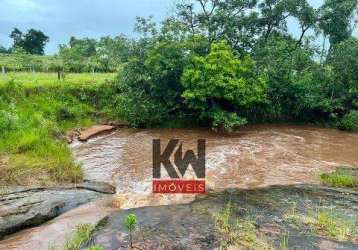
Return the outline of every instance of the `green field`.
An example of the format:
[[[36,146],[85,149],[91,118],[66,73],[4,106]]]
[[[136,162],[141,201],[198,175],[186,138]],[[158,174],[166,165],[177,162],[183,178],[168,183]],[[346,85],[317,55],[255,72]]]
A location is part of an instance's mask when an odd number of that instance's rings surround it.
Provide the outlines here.
[[[86,84],[101,84],[107,81],[111,81],[115,78],[116,74],[112,73],[73,73],[65,74],[64,80],[58,80],[57,73],[39,73],[17,72],[10,72],[12,73],[0,74],[0,86],[8,83],[12,81],[12,82],[29,87],[34,86],[61,85]]]

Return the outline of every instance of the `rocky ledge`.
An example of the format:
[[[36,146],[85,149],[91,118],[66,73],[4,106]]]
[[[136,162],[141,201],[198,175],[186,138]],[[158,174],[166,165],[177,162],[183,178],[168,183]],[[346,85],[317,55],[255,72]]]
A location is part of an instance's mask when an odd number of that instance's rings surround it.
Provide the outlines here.
[[[329,188],[317,186],[299,185],[283,187],[277,186],[253,190],[230,190],[220,193],[211,194],[198,198],[190,204],[184,205],[149,207],[120,211],[108,217],[106,225],[94,234],[91,244],[103,246],[105,250],[114,249],[128,249],[129,243],[129,234],[123,223],[128,214],[135,213],[138,219],[138,226],[133,232],[133,239],[134,249],[218,249],[224,245],[227,249],[264,249],[282,249],[286,247],[290,249],[358,249],[357,238],[357,231],[346,235],[347,238],[337,239],[336,235],[325,234],[324,225],[320,229],[310,217],[315,218],[320,208],[345,216],[349,223],[354,223],[357,227],[358,213],[358,192],[350,190]],[[230,213],[226,212],[229,205]],[[266,246],[262,241],[268,242]],[[228,217],[228,223],[224,222]]]
[[[84,182],[84,183],[76,185],[50,188],[52,187],[10,187],[0,186],[0,238],[26,228],[39,225],[69,210],[86,203],[105,194],[111,194],[115,193],[115,188],[109,184],[97,182]]]

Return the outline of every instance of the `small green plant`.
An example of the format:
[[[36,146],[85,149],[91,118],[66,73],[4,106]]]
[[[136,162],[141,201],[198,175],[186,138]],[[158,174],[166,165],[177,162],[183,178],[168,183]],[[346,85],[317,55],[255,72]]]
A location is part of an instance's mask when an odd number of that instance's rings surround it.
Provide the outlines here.
[[[320,180],[323,185],[334,187],[347,187],[354,188],[358,187],[358,179],[357,177],[352,175],[347,169],[341,168],[332,173],[325,173],[321,175],[320,176]]]
[[[135,229],[137,225],[137,216],[134,214],[130,214],[125,218],[124,223],[124,224],[129,231],[130,243],[130,248],[133,249],[133,244],[132,233]]]

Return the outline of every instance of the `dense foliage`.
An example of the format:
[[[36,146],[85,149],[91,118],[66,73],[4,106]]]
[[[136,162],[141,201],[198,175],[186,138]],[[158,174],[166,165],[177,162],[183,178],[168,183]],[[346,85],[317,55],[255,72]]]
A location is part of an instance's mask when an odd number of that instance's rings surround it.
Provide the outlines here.
[[[306,0],[188,0],[178,3],[174,14],[159,24],[154,23],[152,19],[138,18],[135,29],[139,34],[136,39],[129,39],[123,36],[102,38],[98,40],[89,38],[79,39],[72,37],[67,45],[61,45],[59,52],[47,66],[48,71],[83,72],[119,72],[117,88],[118,94],[113,97],[107,107],[114,118],[128,121],[131,125],[139,127],[150,126],[180,126],[187,122],[229,130],[233,127],[247,123],[274,122],[321,122],[333,124],[346,129],[355,127],[355,115],[358,108],[358,39],[353,36],[354,21],[357,15],[357,0],[325,0],[322,6],[315,8]],[[43,70],[43,66],[37,68],[34,57],[30,61],[28,55],[18,48],[13,50],[11,56],[25,65],[13,68],[28,68]],[[297,22],[299,30],[298,34],[289,34],[287,27],[288,19],[293,19]],[[21,37],[15,32],[12,37],[21,44]],[[8,53],[7,49],[1,48],[2,53]]]
[[[182,76],[182,83],[185,90],[182,95],[187,103],[189,107],[199,112],[200,119],[208,119],[214,127],[223,126],[225,130],[237,125],[241,125],[246,123],[246,119],[238,117],[237,112],[241,107],[248,107],[257,103],[261,103],[265,100],[266,82],[265,76],[258,74],[253,61],[249,56],[242,59],[235,58],[230,48],[223,42],[212,44],[210,53],[206,57],[194,56],[192,60],[192,65],[187,67]]]
[[[135,126],[149,126],[164,124],[168,121],[193,118],[198,124],[227,129],[246,123],[287,121],[304,122],[328,122],[344,128],[342,119],[351,120],[349,113],[357,111],[358,85],[357,38],[352,37],[352,22],[357,12],[357,2],[349,0],[333,1],[327,0],[320,8],[314,9],[306,0],[265,0],[261,1],[243,0],[194,0],[178,4],[175,16],[167,19],[159,27],[149,19],[138,19],[137,29],[142,36],[132,43],[129,60],[119,75],[119,83],[122,90],[119,96],[118,115]],[[287,32],[287,21],[290,17],[297,20],[301,31],[296,37]],[[318,47],[316,42],[321,34],[323,45]],[[308,36],[309,31],[314,31],[317,37]]]

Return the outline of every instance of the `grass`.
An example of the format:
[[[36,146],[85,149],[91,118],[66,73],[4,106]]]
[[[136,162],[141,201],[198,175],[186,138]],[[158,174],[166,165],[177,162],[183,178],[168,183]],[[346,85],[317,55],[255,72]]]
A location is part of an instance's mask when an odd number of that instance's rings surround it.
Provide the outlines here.
[[[343,188],[343,187],[356,188],[358,187],[358,177],[353,175],[351,170],[350,172],[349,169],[340,168],[335,171],[336,172],[330,173],[325,173],[320,175],[320,180],[322,184],[327,186]]]
[[[82,224],[77,226],[75,232],[67,239],[65,244],[63,248],[63,250],[79,250],[84,244],[88,243],[92,236],[95,230],[95,226],[94,226],[90,224]]]
[[[63,85],[94,84],[102,84],[115,78],[116,74],[110,73],[77,73],[65,74],[65,80],[58,80],[57,73],[40,73],[18,72],[10,72],[12,73],[2,74],[0,72],[0,86],[6,84],[11,81],[28,87],[45,86]]]
[[[288,213],[284,217],[286,221],[298,227],[302,231],[307,231],[303,229],[307,227],[312,234],[319,236],[326,237],[342,241],[349,241],[358,242],[358,226],[357,222],[345,216],[337,211],[330,210],[322,207],[318,207],[314,209],[309,209],[305,214],[297,212],[296,208],[294,207],[288,211]]]
[[[82,224],[78,225],[75,229],[70,235],[66,237],[66,241],[64,245],[59,249],[63,250],[77,250],[81,249],[90,250],[104,250],[103,246],[97,245],[93,245],[91,241],[95,232],[99,230],[105,226],[108,222],[108,217],[105,217],[99,221],[96,225],[88,224]],[[49,249],[57,249],[54,247],[49,245]]]
[[[64,136],[66,132],[73,128],[90,126],[101,117],[100,110],[102,100],[107,101],[113,93],[109,83],[105,81],[110,74],[101,75],[83,74],[70,75],[60,86],[57,81],[51,78],[52,74],[38,74],[38,80],[34,81],[29,73],[16,73],[17,79],[0,84],[0,184],[35,185],[50,185],[58,183],[81,181],[83,174],[80,166],[74,163],[71,152],[67,145]]]
[[[274,249],[271,245],[264,240],[262,235],[259,235],[254,224],[254,221],[248,218],[234,218],[232,214],[232,210],[231,203],[228,203],[225,208],[221,211],[213,215],[215,227],[217,233],[221,239],[221,249],[226,249],[232,246],[241,248],[250,249]]]
[[[289,245],[288,241],[289,237],[288,235],[284,235],[280,242],[280,246],[279,249],[282,250],[289,250]]]

